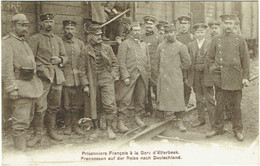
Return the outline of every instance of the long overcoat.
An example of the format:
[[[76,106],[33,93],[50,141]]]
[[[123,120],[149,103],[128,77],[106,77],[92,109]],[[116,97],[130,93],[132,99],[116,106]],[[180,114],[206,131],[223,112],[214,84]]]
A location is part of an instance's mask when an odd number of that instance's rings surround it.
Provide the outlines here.
[[[182,70],[187,70],[191,65],[191,60],[186,46],[178,41],[172,43],[164,42],[158,46],[156,54],[158,55],[159,59],[158,64],[159,62],[159,72],[157,88],[157,109],[164,111],[179,112],[185,110],[184,95],[183,78]]]

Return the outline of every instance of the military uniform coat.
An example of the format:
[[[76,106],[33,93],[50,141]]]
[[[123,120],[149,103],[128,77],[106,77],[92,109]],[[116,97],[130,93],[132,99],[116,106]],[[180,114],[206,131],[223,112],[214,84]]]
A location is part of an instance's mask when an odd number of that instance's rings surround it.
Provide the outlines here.
[[[95,61],[96,56],[93,47],[89,44],[83,48],[83,49],[80,55],[80,57],[78,61],[78,65],[79,75],[80,81],[83,87],[87,85],[89,86],[90,90],[90,96],[88,97],[84,97],[86,98],[85,103],[85,116],[90,117],[93,119],[97,119],[97,82],[96,63],[96,59]],[[101,55],[103,59],[103,62],[113,78],[119,77],[118,76],[118,63],[117,59],[114,54],[112,49],[109,45],[101,43]]]
[[[242,81],[244,79],[249,79],[249,57],[247,45],[246,41],[244,40],[242,36],[233,33],[229,35],[222,34],[217,36],[212,39],[210,47],[207,53],[207,61],[211,75],[215,85],[225,90],[240,90],[243,88]]]
[[[67,57],[63,42],[61,38],[56,35],[52,33],[47,33],[43,31],[41,31],[41,32],[34,35],[30,38],[29,43],[35,56],[37,67],[38,76],[42,79],[44,79],[50,81],[51,83],[55,82],[57,84],[61,84],[66,81],[65,80],[63,72],[61,68],[67,61]],[[62,59],[62,63],[57,65],[53,65],[50,58],[54,56],[58,56]]]
[[[37,98],[41,96],[43,92],[43,87],[42,83],[35,73],[36,73],[36,65],[33,53],[30,47],[26,41],[22,38],[20,38],[16,36],[12,33],[10,33],[10,34],[4,37],[2,41],[2,74],[3,90],[6,97],[8,97],[9,93],[16,90],[18,91],[18,95],[22,98]],[[21,67],[26,67],[34,69],[34,73],[32,79],[29,81],[22,80],[19,78],[20,70]]]
[[[158,46],[156,54],[160,58],[159,62],[159,72],[157,88],[157,108],[162,111],[180,112],[185,110],[183,80],[182,69],[184,70],[188,69],[191,65],[191,60],[186,46],[178,41],[172,43],[164,42]]]
[[[200,51],[198,45],[197,40],[191,42],[187,45],[188,51],[191,58],[192,64],[188,71],[188,80],[187,85],[191,87],[191,85],[192,87],[194,82],[194,78],[195,64],[194,66],[195,60],[195,56],[200,53],[198,52]],[[209,72],[209,68],[207,67],[206,58],[206,54],[208,49],[210,45],[210,41],[209,39],[205,39],[205,40],[201,48],[201,49],[203,52],[202,54],[204,55],[203,60],[204,58],[204,66],[203,64],[204,72],[204,86],[207,87],[212,86],[214,85],[213,81]]]
[[[151,68],[149,52],[147,44],[144,42],[140,42],[139,40],[135,40],[132,36],[130,38],[122,42],[119,47],[117,56],[119,63],[120,80],[118,83],[116,91],[116,95],[117,101],[119,101],[128,93],[129,89],[129,88],[133,88],[133,86],[137,80],[140,74],[144,82],[146,89],[146,93],[148,89],[148,83],[151,73]],[[126,87],[123,85],[126,78],[130,78],[130,85]]]
[[[158,57],[156,55],[156,50],[160,43],[162,43],[163,39],[159,34],[153,33],[149,35],[145,34],[142,34],[141,38],[148,46],[149,53],[150,57],[151,67],[151,82],[154,86],[155,85],[157,84],[158,70],[157,72],[158,67],[157,64],[158,66],[157,60],[158,62]]]
[[[77,64],[82,48],[83,50],[84,45],[83,41],[79,40],[80,39],[72,38],[71,40],[67,40],[64,36],[63,38],[63,41],[68,58],[68,60],[66,64],[64,65],[62,69],[64,73],[65,79],[66,80],[63,84],[63,86],[79,86],[80,84],[78,73]]]

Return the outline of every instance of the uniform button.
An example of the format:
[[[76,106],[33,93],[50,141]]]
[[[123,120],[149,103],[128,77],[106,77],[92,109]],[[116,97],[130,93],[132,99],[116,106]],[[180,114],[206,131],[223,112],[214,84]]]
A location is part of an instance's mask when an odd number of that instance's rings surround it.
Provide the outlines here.
[[[221,50],[220,53],[222,53]]]
[[[217,45],[220,47],[222,45]]]
[[[222,58],[219,59],[222,61]]]
[[[163,76],[166,77],[166,75]]]

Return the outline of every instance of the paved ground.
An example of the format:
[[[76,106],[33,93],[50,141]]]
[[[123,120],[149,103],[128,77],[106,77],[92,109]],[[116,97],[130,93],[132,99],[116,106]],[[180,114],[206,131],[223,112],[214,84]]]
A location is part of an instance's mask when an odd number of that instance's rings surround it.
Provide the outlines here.
[[[29,148],[25,154],[19,153],[14,151],[13,143],[11,138],[10,129],[4,130],[2,137],[2,157],[4,163],[12,163],[16,162],[20,164],[23,162],[28,163],[39,162],[43,162],[48,165],[47,161],[69,161],[74,163],[73,165],[83,164],[80,160],[81,151],[87,150],[96,151],[96,150],[101,151],[105,149],[124,150],[130,148],[138,149],[139,151],[151,148],[165,148],[171,149],[173,148],[182,151],[182,156],[184,160],[180,161],[173,160],[177,164],[188,163],[198,164],[210,162],[222,164],[253,163],[257,162],[257,149],[253,147],[258,144],[254,142],[259,133],[259,84],[258,79],[251,82],[251,85],[243,90],[242,111],[245,140],[241,142],[236,141],[232,131],[230,122],[227,122],[225,125],[228,130],[226,134],[209,139],[205,139],[205,133],[210,130],[208,123],[204,126],[196,128],[191,128],[191,124],[196,120],[196,111],[193,111],[189,116],[185,118],[185,124],[189,130],[185,133],[178,132],[174,126],[162,134],[165,136],[171,137],[171,139],[167,139],[162,137],[151,140],[146,140],[139,143],[131,143],[129,147],[117,147],[123,142],[130,137],[123,137],[122,134],[117,133],[118,137],[116,140],[107,140],[104,130],[102,135],[96,140],[90,140],[88,137],[92,131],[87,131],[87,136],[78,136],[74,134],[70,136],[65,136],[63,141],[59,142],[51,140],[46,136],[44,138],[43,144],[33,148]],[[258,74],[258,61],[254,60],[251,63],[251,76]],[[129,113],[128,118],[126,119],[128,128],[136,128],[135,124],[132,125],[133,117],[132,113]],[[152,119],[145,116],[143,120],[147,123],[154,123],[161,120],[158,116]],[[32,135],[32,129],[31,128],[26,136],[28,140]],[[136,163],[137,165],[142,164],[143,160]],[[56,164],[64,165],[66,163],[58,162]],[[57,131],[62,134],[62,128]],[[122,162],[116,162],[112,165],[116,165]],[[194,94],[191,100],[194,103]],[[219,158],[211,154],[217,154]],[[98,165],[104,165],[100,161]],[[199,157],[197,153],[202,153]],[[157,161],[153,162],[158,165]]]

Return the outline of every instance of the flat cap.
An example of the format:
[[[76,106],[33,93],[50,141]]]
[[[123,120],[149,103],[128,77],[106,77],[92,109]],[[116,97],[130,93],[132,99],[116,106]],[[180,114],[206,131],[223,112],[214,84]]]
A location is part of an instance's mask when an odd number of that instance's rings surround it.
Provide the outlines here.
[[[193,30],[196,31],[205,30],[208,26],[204,23],[198,23],[193,26]]]
[[[48,13],[49,14],[44,14],[40,15],[40,20],[42,21],[49,20],[53,20],[54,16],[54,14]]]
[[[74,21],[70,20],[64,20],[63,23],[64,28],[66,26],[76,26],[78,24]]]
[[[161,29],[165,27],[163,26],[170,23],[166,21],[158,21],[160,22],[156,25],[157,29]]]
[[[233,14],[222,14],[224,15],[220,15],[220,17],[222,21],[229,20],[236,20],[237,19],[237,15]]]
[[[20,23],[29,23],[29,21],[26,16],[27,15],[21,14],[17,14],[13,16],[11,20],[12,22],[17,21]]]
[[[165,24],[164,27],[164,31],[167,32],[171,32],[176,31],[175,25],[173,24]]]
[[[149,16],[144,16],[143,18],[144,22],[151,22],[155,23],[157,20],[154,16],[148,15]]]
[[[121,21],[121,23],[123,23],[131,25],[131,24],[133,21],[131,17],[123,17]]]
[[[98,24],[93,24],[89,25],[89,27],[87,28],[87,32],[90,34],[94,34],[99,35],[103,33],[101,29],[101,26]]]
[[[209,27],[215,25],[221,26],[220,25],[220,21],[216,20],[209,22],[208,25]]]
[[[188,16],[184,16],[186,15],[178,17],[178,21],[180,22],[185,21],[191,21],[191,18]]]

